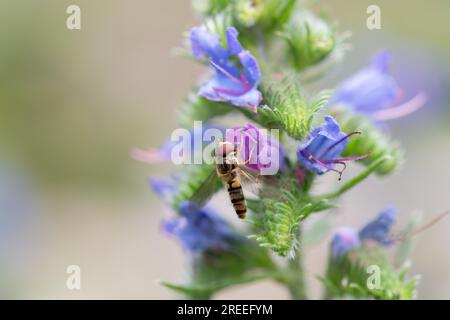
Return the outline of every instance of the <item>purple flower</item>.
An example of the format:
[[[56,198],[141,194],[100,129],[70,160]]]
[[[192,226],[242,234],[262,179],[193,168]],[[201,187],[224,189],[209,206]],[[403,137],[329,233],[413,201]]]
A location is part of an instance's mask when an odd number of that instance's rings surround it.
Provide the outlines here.
[[[341,176],[346,167],[346,162],[352,160],[357,160],[362,159],[368,156],[368,154],[357,157],[341,158],[339,157],[345,149],[349,138],[355,134],[359,134],[359,132],[353,132],[348,135],[341,131],[339,124],[330,116],[324,116],[325,123],[313,130],[297,151],[297,156],[299,160],[309,171],[314,172],[320,175],[330,171],[337,172]],[[339,170],[335,168],[336,164],[342,165],[342,169]]]
[[[351,251],[360,247],[360,239],[357,231],[351,228],[343,227],[336,232],[332,239],[331,244],[331,254],[333,258],[337,258],[343,256],[347,253]]]
[[[395,208],[387,208],[380,213],[376,218],[359,231],[359,235],[360,239],[364,241],[371,240],[376,242],[381,245],[388,245],[394,242],[390,236],[390,232],[396,220],[397,214]]]
[[[179,210],[181,217],[177,217],[164,222],[163,228],[168,234],[172,235],[178,239],[184,248],[191,252],[202,252],[208,250],[228,250],[232,249],[232,242],[236,240],[242,240],[242,236],[233,231],[229,225],[214,212],[207,208],[200,208],[191,202],[187,201],[181,204]]]
[[[343,256],[353,250],[360,248],[362,244],[372,241],[379,245],[386,246],[393,244],[394,240],[391,236],[391,230],[396,220],[396,211],[392,207],[384,210],[373,220],[364,226],[359,232],[352,228],[345,227],[338,230],[333,237],[331,244],[331,257],[336,258]]]
[[[225,141],[237,146],[238,150],[238,154],[242,163],[245,163],[247,167],[264,175],[275,175],[279,170],[284,168],[285,164],[284,156],[285,152],[275,138],[269,135],[268,131],[259,129],[250,123],[249,123],[244,127],[238,127],[226,131]]]
[[[368,115],[376,121],[388,120],[398,118],[409,114],[417,110],[425,104],[426,98],[422,92],[406,102],[401,103],[402,97],[402,91],[393,77],[388,72],[388,67],[390,56],[388,52],[381,52],[374,57],[369,65],[342,83],[330,101],[328,105],[335,105],[342,104],[347,106],[358,112]]]
[[[200,89],[198,94],[210,100],[228,102],[239,107],[247,107],[252,108],[255,112],[262,99],[262,95],[257,88],[261,79],[261,74],[260,69],[256,60],[249,52],[244,50],[237,38],[239,32],[233,27],[227,28],[226,32],[227,48],[223,47],[220,42],[220,38],[217,34],[210,32],[202,27],[196,27],[191,30],[190,37],[191,45],[193,56],[198,59],[208,59],[210,64],[215,72],[215,76],[208,80]],[[232,60],[234,55],[240,63],[238,63]]]

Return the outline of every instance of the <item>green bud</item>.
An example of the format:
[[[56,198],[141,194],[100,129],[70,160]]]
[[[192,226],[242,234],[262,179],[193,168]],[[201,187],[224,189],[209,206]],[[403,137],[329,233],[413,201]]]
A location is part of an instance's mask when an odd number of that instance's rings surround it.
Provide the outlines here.
[[[280,34],[286,41],[288,48],[288,59],[296,69],[301,70],[318,63],[325,59],[334,49],[336,45],[336,35],[333,29],[323,20],[317,17],[310,12],[306,11],[294,16],[284,28]]]
[[[235,17],[239,23],[247,27],[253,26],[258,20],[262,14],[264,9],[264,3],[267,1],[261,0],[242,0],[236,2],[234,10],[235,14]]]
[[[263,10],[259,19],[258,24],[263,31],[268,32],[272,32],[283,27],[289,20],[295,8],[296,8],[297,0],[263,0],[264,6]]]
[[[231,1],[229,0],[192,0],[192,5],[195,11],[201,14],[206,15],[213,15],[225,9],[229,5]]]
[[[266,127],[282,129],[291,137],[297,140],[302,140],[307,136],[311,129],[311,125],[314,117],[319,110],[327,104],[330,95],[330,91],[323,91],[314,96],[308,97],[294,76],[288,75],[278,81],[267,81],[261,85],[261,90],[263,94],[265,106],[261,108],[257,116],[253,116],[253,120]]]

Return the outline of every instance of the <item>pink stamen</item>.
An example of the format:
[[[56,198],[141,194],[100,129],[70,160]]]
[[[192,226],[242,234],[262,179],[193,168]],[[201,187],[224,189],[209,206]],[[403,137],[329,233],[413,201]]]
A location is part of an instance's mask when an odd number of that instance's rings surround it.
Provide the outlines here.
[[[383,121],[395,119],[408,115],[418,110],[425,105],[427,99],[426,94],[420,93],[410,100],[400,105],[396,106],[383,110],[377,111],[372,114],[372,118],[377,121]]]
[[[366,158],[371,155],[370,154],[370,153],[363,155],[355,157],[347,157],[343,158],[331,159],[327,160],[323,159],[320,160],[316,158],[306,150],[302,150],[306,155],[308,159],[313,161],[330,171],[333,171],[339,174],[339,182],[342,178],[342,173],[346,170],[347,166],[346,161],[355,161],[360,160]],[[329,166],[328,164],[338,164],[343,166],[342,170],[338,170]]]
[[[220,94],[221,93],[229,95],[238,96],[239,96],[246,92],[240,92],[238,91],[214,87],[215,88],[213,88],[215,92]]]
[[[143,150],[135,148],[130,153],[131,158],[135,160],[143,162],[152,164],[157,163],[161,163],[169,160],[171,160],[166,157],[157,149]]]
[[[216,69],[222,73],[228,78],[234,82],[239,85],[242,85],[242,81],[234,76],[226,70],[211,60],[210,61],[211,65],[216,68]]]
[[[329,160],[321,160],[325,163],[337,163],[347,161],[355,161],[363,159],[368,157],[372,154],[368,153],[367,154],[355,157],[350,157],[340,158]]]
[[[336,172],[342,175],[342,172],[327,165],[321,161],[317,159],[311,154],[308,151],[304,150],[303,152],[307,153],[306,154],[308,159],[313,161],[327,169],[327,170]]]
[[[320,157],[321,158],[325,157],[331,150],[341,143],[347,139],[348,139],[352,136],[357,134],[361,134],[361,132],[356,131],[347,135],[339,140],[333,144],[328,148],[325,151]]]
[[[253,87],[243,72],[240,72],[239,78],[236,77],[216,63],[214,61],[210,60],[211,65],[228,78],[242,88],[242,91],[231,90],[222,88],[213,88],[216,93],[221,94],[225,94],[229,95],[238,96],[242,95],[249,91]]]

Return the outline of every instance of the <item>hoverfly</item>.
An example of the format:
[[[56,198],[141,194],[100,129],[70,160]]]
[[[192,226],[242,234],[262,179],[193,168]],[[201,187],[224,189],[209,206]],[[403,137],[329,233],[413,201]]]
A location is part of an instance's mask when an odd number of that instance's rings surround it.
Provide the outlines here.
[[[238,149],[238,145],[230,142],[219,142],[212,154],[215,159],[216,164],[214,169],[205,181],[194,194],[191,200],[202,207],[210,198],[213,194],[213,187],[215,179],[220,178],[227,190],[232,204],[237,216],[241,219],[246,218],[247,208],[246,199],[242,185],[244,179],[252,188],[252,193],[258,193],[262,186],[261,175],[252,170],[245,167],[249,160],[241,161]]]

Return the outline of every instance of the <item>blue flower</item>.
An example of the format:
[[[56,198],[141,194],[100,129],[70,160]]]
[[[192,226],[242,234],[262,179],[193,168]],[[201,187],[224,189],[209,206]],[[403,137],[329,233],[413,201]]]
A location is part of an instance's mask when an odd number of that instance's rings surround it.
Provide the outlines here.
[[[395,223],[397,214],[395,208],[387,208],[380,213],[376,218],[359,231],[359,236],[362,241],[372,240],[376,242],[381,245],[389,245],[393,243],[393,239],[389,236],[392,228]]]
[[[154,178],[150,179],[149,184],[153,191],[161,198],[167,203],[170,203],[176,190],[174,184],[167,180],[160,178]]]
[[[328,105],[344,105],[349,107],[356,111],[367,115],[377,121],[388,120],[404,116],[413,112],[423,106],[426,100],[425,94],[421,93],[410,100],[400,104],[402,97],[402,91],[395,80],[388,72],[388,67],[390,56],[388,52],[382,51],[374,57],[369,65],[342,83],[330,101]]]
[[[336,258],[343,256],[349,252],[354,250],[360,248],[362,244],[373,241],[379,245],[386,246],[393,244],[394,240],[391,235],[391,230],[396,220],[396,210],[392,208],[387,208],[380,213],[376,218],[367,224],[359,231],[352,228],[345,227],[338,230],[333,237],[331,244],[331,257]]]
[[[347,253],[360,247],[360,239],[357,231],[351,228],[343,227],[336,232],[332,239],[331,244],[331,254],[333,258],[335,258],[343,256]]]
[[[244,50],[237,38],[239,32],[233,27],[227,28],[226,32],[227,48],[223,47],[220,42],[220,37],[216,34],[208,31],[204,28],[200,27],[194,27],[190,34],[191,48],[194,57],[198,59],[208,59],[212,67],[215,72],[215,76],[208,80],[200,89],[198,94],[212,101],[217,101],[228,102],[239,107],[247,107],[252,108],[255,112],[262,99],[262,95],[257,88],[261,79],[261,74],[259,66],[256,60],[249,52]],[[234,55],[242,66],[233,61]]]
[[[341,131],[339,124],[330,116],[324,116],[325,123],[312,131],[306,141],[302,143],[300,147],[297,151],[297,156],[299,160],[309,171],[314,172],[320,175],[330,171],[335,171],[341,176],[346,167],[346,162],[352,160],[358,160],[366,157],[369,155],[347,158],[340,158],[340,156],[346,147],[349,137],[355,134],[359,134],[359,132],[355,132],[348,134],[348,135]],[[336,164],[342,165],[342,170],[335,169]]]
[[[174,218],[164,222],[163,227],[167,233],[176,237],[181,243],[184,248],[191,252],[202,252],[208,250],[228,250],[232,249],[232,242],[236,240],[241,240],[242,236],[233,231],[229,225],[214,212],[207,208],[200,208],[190,201],[186,201],[181,204],[179,210],[181,217]]]
[[[191,201],[183,201],[178,208],[179,216],[164,221],[162,227],[165,232],[177,238],[183,247],[189,251],[195,253],[200,253],[207,250],[232,250],[234,240],[245,241],[243,237],[237,233],[218,215],[208,207],[201,208]],[[162,179],[150,179],[150,185],[154,192],[163,199],[167,203],[171,203],[175,194],[176,188],[172,182]]]

